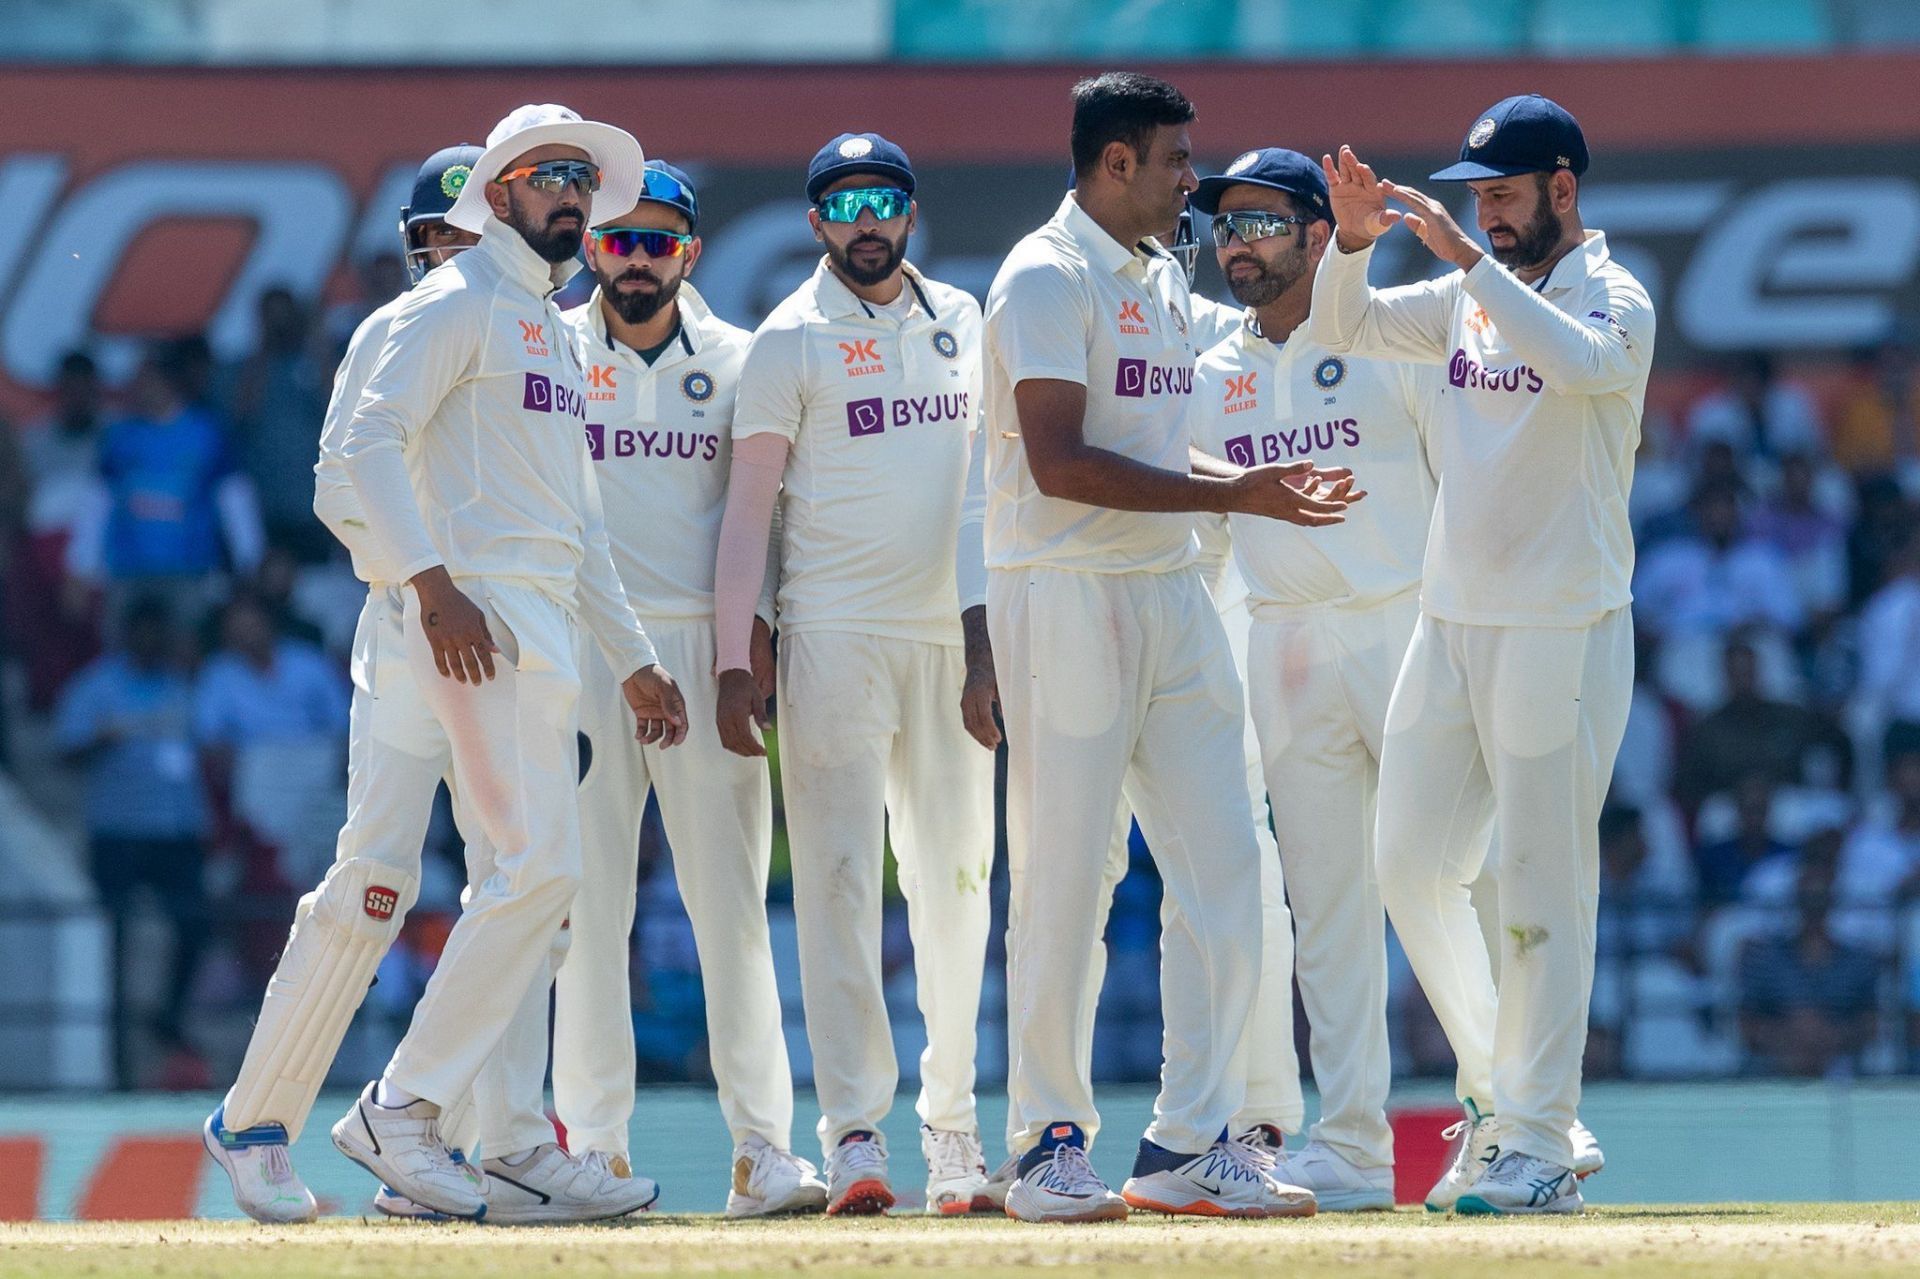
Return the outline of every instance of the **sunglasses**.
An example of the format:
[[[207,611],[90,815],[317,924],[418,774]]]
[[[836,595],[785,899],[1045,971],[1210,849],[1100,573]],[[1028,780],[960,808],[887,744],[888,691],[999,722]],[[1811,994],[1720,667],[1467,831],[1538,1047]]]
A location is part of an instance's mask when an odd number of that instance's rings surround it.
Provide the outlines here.
[[[912,196],[906,191],[892,186],[844,190],[824,197],[818,203],[818,211],[823,221],[839,223],[853,223],[857,220],[862,210],[871,210],[876,218],[883,222],[906,215],[911,208]]]
[[[601,183],[600,169],[585,161],[559,159],[527,166],[502,173],[495,181],[503,185],[523,177],[532,188],[551,194],[558,194],[571,185],[588,194],[599,191]]]
[[[1293,234],[1292,226],[1305,226],[1316,219],[1298,215],[1288,216],[1256,211],[1236,211],[1217,214],[1212,221],[1212,237],[1215,248],[1225,248],[1232,237],[1237,236],[1244,243],[1250,244],[1259,240]]]
[[[620,227],[597,228],[591,233],[596,252],[617,257],[629,257],[637,250],[649,258],[666,259],[681,257],[695,237],[652,228]]]

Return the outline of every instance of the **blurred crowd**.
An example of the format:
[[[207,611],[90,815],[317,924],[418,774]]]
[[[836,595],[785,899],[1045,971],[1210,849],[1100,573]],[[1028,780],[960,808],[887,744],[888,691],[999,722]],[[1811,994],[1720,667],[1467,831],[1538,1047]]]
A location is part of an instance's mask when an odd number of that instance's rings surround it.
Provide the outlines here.
[[[1589,1073],[1676,1076],[1746,1072],[1808,1075],[1920,1070],[1920,378],[1908,351],[1894,342],[1797,376],[1760,355],[1656,377],[1633,496],[1639,682],[1602,829],[1602,906]],[[128,1086],[202,1086],[227,1073],[298,896],[324,873],[343,811],[351,637],[363,592],[311,510],[313,458],[335,364],[357,320],[405,285],[398,259],[377,258],[362,269],[357,300],[325,308],[280,288],[259,297],[257,348],[229,363],[196,334],[151,343],[131,380],[112,390],[86,350],[62,359],[45,415],[0,434],[0,768],[35,766],[7,746],[30,739],[79,780],[92,883],[119,940],[122,1019],[117,1078]],[[647,822],[634,963],[638,1054],[650,1079],[704,1074],[704,996],[659,823]],[[1157,1061],[1157,884],[1143,852],[1114,905],[1096,1076],[1149,1076]],[[370,999],[365,1055],[376,1064],[409,1012],[457,910],[465,868],[443,796],[419,906]],[[1394,996],[1397,1067],[1412,1074],[1449,1071],[1444,1043],[1402,962]],[[904,1021],[915,1020],[903,917],[888,948]],[[165,926],[164,963],[140,939]]]

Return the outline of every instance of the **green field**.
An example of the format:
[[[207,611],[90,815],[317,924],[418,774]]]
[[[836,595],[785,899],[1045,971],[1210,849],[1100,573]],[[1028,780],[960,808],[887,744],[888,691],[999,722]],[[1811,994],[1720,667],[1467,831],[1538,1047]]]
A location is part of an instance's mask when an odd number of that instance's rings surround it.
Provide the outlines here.
[[[1920,1204],[1725,1204],[1687,1207],[1607,1207],[1577,1219],[1445,1219],[1416,1212],[1267,1223],[1176,1221],[1144,1216],[1103,1226],[1031,1227],[996,1217],[946,1221],[923,1218],[732,1223],[696,1216],[641,1217],[614,1225],[560,1229],[512,1229],[333,1220],[298,1229],[203,1221],[0,1225],[0,1276],[213,1276],[252,1279],[437,1273],[460,1279],[630,1273],[828,1274],[903,1275],[926,1270],[1007,1275],[1041,1266],[1054,1275],[1164,1276],[1170,1274],[1369,1278],[1376,1276],[1469,1277],[1520,1265],[1528,1279],[1591,1274],[1599,1266],[1614,1276],[1747,1276],[1912,1275],[1920,1271]]]

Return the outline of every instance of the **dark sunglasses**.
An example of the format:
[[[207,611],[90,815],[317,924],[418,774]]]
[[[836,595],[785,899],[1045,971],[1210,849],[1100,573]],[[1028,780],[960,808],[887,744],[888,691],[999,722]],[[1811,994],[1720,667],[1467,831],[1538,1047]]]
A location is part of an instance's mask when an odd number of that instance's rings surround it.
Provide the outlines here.
[[[631,256],[637,250],[649,258],[662,259],[676,258],[684,255],[694,236],[651,228],[621,227],[602,227],[592,231],[592,240],[597,252],[622,258]]]
[[[570,185],[588,194],[597,193],[601,184],[600,169],[585,161],[559,159],[526,166],[503,173],[494,181],[503,185],[524,178],[533,189],[557,195]]]

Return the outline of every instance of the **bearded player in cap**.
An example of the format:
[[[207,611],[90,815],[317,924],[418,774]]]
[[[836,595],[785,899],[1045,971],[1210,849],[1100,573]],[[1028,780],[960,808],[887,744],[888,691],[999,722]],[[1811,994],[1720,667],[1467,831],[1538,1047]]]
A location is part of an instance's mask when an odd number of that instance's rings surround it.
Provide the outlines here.
[[[1366,476],[1370,496],[1341,525],[1309,533],[1279,522],[1229,515],[1231,551],[1252,599],[1247,662],[1248,694],[1281,851],[1263,870],[1267,955],[1247,1052],[1248,1094],[1234,1131],[1278,1155],[1277,1178],[1312,1190],[1322,1211],[1390,1210],[1394,1203],[1392,1135],[1384,1112],[1392,1075],[1386,1020],[1385,920],[1373,863],[1374,796],[1388,700],[1418,613],[1417,592],[1435,490],[1421,415],[1441,383],[1436,371],[1411,363],[1337,357],[1312,339],[1307,326],[1314,277],[1333,231],[1326,181],[1317,163],[1292,150],[1269,148],[1245,153],[1222,174],[1201,180],[1192,203],[1205,216],[1221,273],[1245,310],[1233,336],[1200,357],[1191,414],[1195,446],[1244,465],[1313,455]],[[1279,1134],[1300,1129],[1303,1106],[1293,1041],[1292,984],[1296,972],[1311,1029],[1311,1053],[1322,1106],[1307,1145],[1288,1155]]]
[[[635,1096],[635,1049],[629,1021],[628,939],[633,922],[638,842],[649,789],[656,794],[709,994],[706,1004],[711,1063],[734,1149],[728,1216],[820,1210],[827,1191],[812,1165],[790,1153],[793,1095],[765,907],[773,813],[767,763],[724,750],[715,728],[713,573],[731,459],[733,410],[749,334],[716,317],[690,281],[702,252],[697,194],[686,173],[651,159],[632,209],[606,208],[587,237],[586,259],[599,284],[590,301],[567,314],[568,333],[587,372],[588,440],[602,494],[613,558],[626,591],[664,664],[677,673],[690,708],[688,740],[672,751],[636,740],[634,713],[617,697],[615,672],[596,654],[587,655],[581,721],[592,759],[579,793],[586,884],[571,913],[572,953],[555,986],[553,1102],[574,1153],[599,1152],[624,1167]],[[750,659],[763,698],[772,691],[771,592],[764,592],[752,624]]]
[[[1575,118],[1538,94],[1503,99],[1471,126],[1456,164],[1431,176],[1468,183],[1491,253],[1478,246],[1431,196],[1380,178],[1348,148],[1322,161],[1339,230],[1315,280],[1311,335],[1334,350],[1446,366],[1429,425],[1439,485],[1423,580],[1420,618],[1392,697],[1381,755],[1377,866],[1387,912],[1452,1045],[1471,1090],[1457,1157],[1428,1206],[1482,1214],[1580,1212],[1574,1131],[1593,971],[1598,883],[1598,816],[1624,730],[1632,679],[1630,580],[1634,548],[1626,512],[1656,325],[1647,292],[1610,254],[1603,233],[1584,229],[1577,200],[1589,153]],[[1456,272],[1422,284],[1377,292],[1366,281],[1373,240],[1401,222]],[[1489,815],[1497,842],[1500,964],[1498,992],[1467,889],[1481,869]]]
[[[543,991],[550,949],[582,877],[577,805],[578,633],[590,633],[616,671],[643,740],[677,742],[685,733],[684,705],[628,604],[611,560],[583,430],[585,381],[551,297],[569,274],[594,207],[630,208],[640,192],[644,158],[630,134],[550,105],[521,108],[496,126],[447,220],[480,233],[480,244],[423,280],[397,314],[349,426],[342,453],[379,551],[413,590],[404,598],[406,653],[422,698],[448,738],[455,787],[494,855],[494,872],[467,901],[394,1060],[332,1130],[336,1146],[415,1204],[454,1216],[479,1217],[487,1210],[487,1176],[455,1156],[441,1127],[445,1109],[466,1095],[526,1000]],[[575,1193],[577,1169],[555,1166],[557,1192]],[[500,1176],[515,1184],[534,1150]]]
[[[977,1013],[988,932],[996,729],[969,660],[986,642],[978,508],[962,513],[979,411],[980,310],[969,294],[927,278],[904,257],[915,218],[913,170],[904,151],[877,133],[841,134],[815,155],[806,178],[811,225],[826,251],[813,276],[775,309],[752,338],[735,407],[732,476],[716,574],[720,737],[736,753],[763,754],[752,725],[763,699],[750,670],[752,603],[761,586],[768,528],[776,499],[783,509],[778,700],[800,963],[832,1214],[884,1212],[895,1202],[881,1127],[898,1079],[880,966],[883,845],[890,833],[914,943],[917,993],[926,1028],[919,1102],[929,1210],[951,1215],[987,1206],[973,1092]]]

